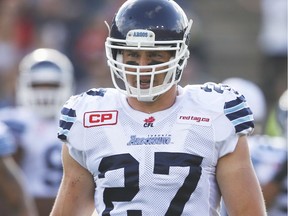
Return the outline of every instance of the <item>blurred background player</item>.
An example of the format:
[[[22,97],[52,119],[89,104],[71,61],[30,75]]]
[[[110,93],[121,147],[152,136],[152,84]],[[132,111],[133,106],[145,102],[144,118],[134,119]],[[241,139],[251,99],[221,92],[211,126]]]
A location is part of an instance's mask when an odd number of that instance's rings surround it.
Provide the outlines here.
[[[12,156],[16,149],[16,146],[13,138],[5,124],[0,122],[0,184],[0,211],[2,216],[37,216],[36,211],[34,203],[32,198],[27,192],[25,188],[23,183],[24,179],[23,173],[14,160]]]
[[[254,114],[255,121],[255,130],[252,136],[248,137],[252,161],[258,178],[261,185],[268,213],[269,216],[287,216],[287,117],[288,97],[287,90],[285,91],[279,100],[275,109],[275,113],[273,122],[277,122],[278,126],[277,129],[278,131],[277,136],[272,136],[267,134],[265,129],[266,127],[267,109],[265,97],[258,85],[251,81],[237,77],[231,77],[222,82],[238,90],[245,95],[246,100]],[[222,215],[226,215],[224,206]]]
[[[255,150],[255,154],[252,150],[252,160],[254,161],[255,167],[256,172],[260,174],[259,179],[262,186],[262,190],[265,197],[268,213],[269,216],[287,216],[287,207],[288,203],[287,194],[287,185],[288,181],[287,176],[287,131],[288,97],[288,89],[282,93],[282,94],[278,101],[277,105],[275,108],[275,120],[279,126],[279,136],[266,136],[266,140],[271,141],[269,142],[265,141],[263,138],[261,143],[258,139],[257,145],[260,146]]]
[[[42,48],[36,50],[24,57],[19,66],[19,76],[16,91],[16,101],[19,106],[13,107],[7,107],[0,112],[0,119],[6,123],[13,131],[16,137],[19,147],[19,151],[17,151],[17,160],[26,175],[28,179],[26,186],[28,191],[34,196],[40,216],[48,215],[54,202],[62,176],[61,151],[61,144],[55,135],[57,132],[57,119],[60,112],[60,108],[63,104],[73,93],[73,67],[69,59],[64,55],[58,51],[53,49],[46,49]]]

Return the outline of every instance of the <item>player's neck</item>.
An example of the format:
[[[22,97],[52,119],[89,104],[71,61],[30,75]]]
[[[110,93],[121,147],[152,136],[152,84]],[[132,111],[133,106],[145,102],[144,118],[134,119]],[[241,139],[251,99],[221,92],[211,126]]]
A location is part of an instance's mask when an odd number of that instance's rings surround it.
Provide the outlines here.
[[[153,102],[145,102],[139,101],[135,98],[130,97],[130,98],[127,99],[129,105],[134,109],[145,113],[149,113],[149,114],[164,110],[169,108],[175,103],[177,95],[177,87],[175,84],[170,90],[165,93],[161,95]]]

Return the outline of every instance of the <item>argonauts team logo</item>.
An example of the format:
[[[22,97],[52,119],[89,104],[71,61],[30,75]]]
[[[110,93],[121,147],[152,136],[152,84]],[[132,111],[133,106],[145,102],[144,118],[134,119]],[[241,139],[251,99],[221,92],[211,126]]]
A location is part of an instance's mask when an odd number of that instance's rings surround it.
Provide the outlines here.
[[[133,134],[130,138],[130,141],[127,143],[128,147],[130,145],[166,145],[171,144],[171,135],[166,135],[162,134],[164,135],[150,135],[146,137],[138,137],[134,135]]]

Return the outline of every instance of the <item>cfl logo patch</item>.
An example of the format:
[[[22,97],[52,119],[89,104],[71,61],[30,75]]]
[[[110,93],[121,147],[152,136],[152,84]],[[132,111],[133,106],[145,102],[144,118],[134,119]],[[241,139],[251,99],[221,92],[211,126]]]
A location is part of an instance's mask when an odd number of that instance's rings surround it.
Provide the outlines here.
[[[84,113],[84,127],[88,127],[86,128],[92,127],[108,125],[113,125],[117,124],[118,120],[118,112],[117,110],[114,110],[110,111],[96,111],[88,112]]]
[[[151,116],[151,117],[148,118],[144,120],[144,125],[142,126],[147,127],[153,127],[153,123],[155,122],[155,118]]]

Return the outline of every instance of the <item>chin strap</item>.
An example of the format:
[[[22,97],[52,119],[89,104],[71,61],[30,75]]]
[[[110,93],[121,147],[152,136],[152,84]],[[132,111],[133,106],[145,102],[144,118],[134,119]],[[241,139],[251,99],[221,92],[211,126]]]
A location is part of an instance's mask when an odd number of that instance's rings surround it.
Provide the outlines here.
[[[143,102],[152,102],[156,101],[159,97],[161,95],[156,95],[158,96],[148,97],[140,97],[142,96],[137,97],[137,100]]]

